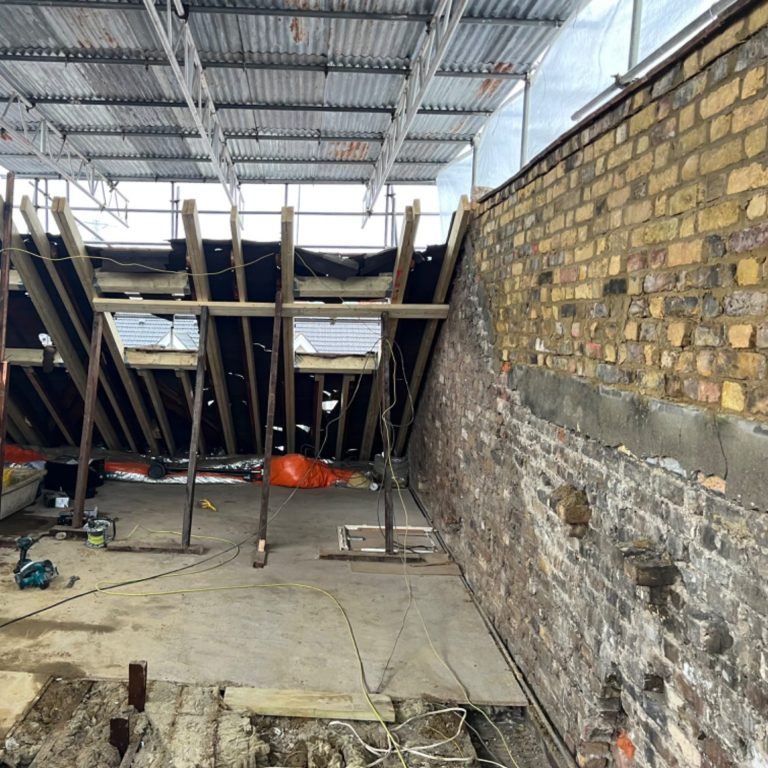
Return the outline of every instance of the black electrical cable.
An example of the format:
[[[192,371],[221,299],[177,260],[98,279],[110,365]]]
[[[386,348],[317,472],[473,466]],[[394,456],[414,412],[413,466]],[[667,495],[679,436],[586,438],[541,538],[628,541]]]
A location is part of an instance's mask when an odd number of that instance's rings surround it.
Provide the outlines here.
[[[175,574],[203,564],[233,550],[238,549],[250,540],[255,538],[258,534],[252,534],[237,543],[196,562],[175,569],[145,577],[125,581],[120,583],[110,584],[110,588],[116,588],[144,582]],[[33,617],[83,597],[97,593],[99,589],[95,588],[63,599],[54,603],[23,615],[14,618],[0,624],[0,630],[19,622]]]

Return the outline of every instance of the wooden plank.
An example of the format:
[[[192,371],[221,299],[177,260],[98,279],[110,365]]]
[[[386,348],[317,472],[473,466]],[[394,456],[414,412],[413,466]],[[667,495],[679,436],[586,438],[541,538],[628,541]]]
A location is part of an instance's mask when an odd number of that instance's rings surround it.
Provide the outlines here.
[[[384,511],[384,530],[385,550],[387,554],[395,554],[394,537],[394,513],[392,484],[393,480],[391,468],[389,461],[392,454],[393,430],[391,423],[390,392],[391,383],[390,370],[390,345],[385,343],[382,353],[379,379],[381,404],[380,429],[382,433],[384,462],[383,479]],[[385,339],[394,337],[391,330],[392,322],[386,314],[382,322],[382,335]]]
[[[278,289],[276,293],[276,304],[277,310],[274,317],[272,343],[270,359],[270,369],[266,421],[265,446],[262,473],[261,497],[257,545],[253,562],[253,567],[264,567],[266,563],[266,542],[269,513],[269,504],[272,455],[274,435],[274,423],[279,361],[279,349],[281,334],[281,325],[282,319],[280,310],[282,299],[282,292]]]
[[[130,405],[139,424],[148,446],[153,453],[158,453],[158,447],[144,401],[141,396],[135,375],[126,367],[123,356],[123,346],[113,319],[107,310],[104,317],[103,334],[105,342],[129,400]],[[76,222],[69,208],[67,200],[61,197],[55,197],[51,209],[59,229],[60,233],[80,279],[84,291],[92,305],[96,294],[93,283],[93,269]],[[118,410],[122,410],[119,403]]]
[[[75,445],[74,439],[66,426],[60,417],[59,410],[52,403],[47,395],[34,370],[29,367],[24,367],[23,370],[28,380],[59,430],[64,438],[67,444],[71,446]]]
[[[189,375],[186,370],[178,370],[176,374],[181,383],[190,415],[192,419],[194,408],[194,396]],[[201,427],[198,444],[200,452],[204,455],[206,454],[205,442],[201,423]]]
[[[7,414],[6,432],[14,441],[18,445],[24,445],[26,442],[22,433],[9,414]]]
[[[100,269],[96,269],[94,275],[96,287],[101,293],[122,293],[146,295],[190,295],[190,290],[187,272],[142,273],[138,272],[117,272]]]
[[[10,365],[21,366],[27,368],[38,368],[43,366],[43,348],[6,348],[6,359]],[[60,354],[56,353],[53,359],[53,365],[57,367],[64,367],[64,361]]]
[[[246,387],[252,428],[255,439],[255,447],[258,454],[263,453],[263,441],[257,379],[250,319],[246,317],[241,317],[241,326],[243,337],[243,345],[246,364]],[[237,209],[234,205],[230,213],[230,226],[232,237],[232,256],[237,288],[237,294],[239,302],[247,302],[247,285],[240,230],[240,219]]]
[[[296,440],[295,399],[295,384],[294,325],[292,319],[283,323],[283,354],[284,388],[285,430],[286,453],[294,453]],[[294,299],[294,212],[292,207],[283,207],[281,218],[281,247],[280,258],[281,290],[282,300],[287,304],[292,304]]]
[[[101,364],[101,352],[104,322],[104,317],[102,313],[94,313],[92,332],[89,350],[89,361],[87,385],[83,421],[80,441],[76,481],[76,489],[73,509],[72,528],[82,528],[84,519],[84,510],[88,479],[88,473],[91,457],[93,427],[98,391],[99,371]]]
[[[31,422],[31,420],[26,418],[22,410],[12,398],[9,393],[6,397],[8,418],[13,421],[17,431],[20,432],[24,443],[31,445],[42,446],[46,444],[41,435],[36,428]]]
[[[404,226],[398,248],[395,264],[391,302],[392,307],[402,306],[413,256],[414,245],[420,219],[420,202],[416,199],[412,206],[406,206]],[[388,334],[382,333],[382,353],[379,369],[372,385],[363,431],[359,459],[364,461],[369,460],[376,432],[376,426],[380,403],[380,380],[383,373],[384,350],[389,348],[393,344],[397,330],[398,319],[391,313]]]
[[[254,714],[269,716],[371,721],[378,721],[363,693],[343,694],[322,691],[265,689],[238,687],[226,687],[224,697],[224,704],[230,709],[247,711]],[[383,722],[395,722],[395,714],[392,700],[386,695],[370,693],[369,696]]]
[[[329,356],[306,354],[296,354],[295,369],[302,373],[333,374],[373,374],[376,366],[375,355],[371,354],[367,355]]]
[[[127,365],[132,368],[139,369],[170,370],[196,370],[198,353],[194,351],[180,350],[150,350],[127,348],[124,351],[124,358]]]
[[[196,374],[194,398],[191,411],[191,430],[185,500],[183,515],[182,538],[182,545],[187,548],[191,542],[191,531],[195,492],[195,485],[198,455],[198,448],[200,444],[202,415],[204,400],[204,391],[206,360],[205,352],[210,325],[208,314],[205,309],[201,315],[198,357]]]
[[[208,365],[214,392],[214,397],[221,422],[226,451],[231,455],[238,453],[230,400],[220,344],[215,322],[211,320],[207,344]],[[182,219],[186,236],[187,253],[197,300],[210,301],[210,286],[196,204],[195,200],[185,200],[182,209]],[[173,311],[186,313],[186,307],[182,304]],[[222,302],[236,306],[236,302]]]
[[[3,204],[2,250],[0,257],[0,471],[4,466],[4,461],[7,438],[7,402],[9,394],[9,368],[6,356],[6,343],[8,319],[9,291],[9,283],[11,264],[11,255],[13,227],[12,219],[15,176],[14,172],[8,172],[6,179],[6,197]],[[2,492],[3,482],[2,474],[0,474],[0,493]]]
[[[22,278],[33,305],[46,331],[53,340],[81,397],[85,399],[86,385],[86,372],[78,353],[56,311],[50,296],[34,264],[34,258],[25,252],[23,239],[14,228],[12,236],[12,244],[15,249],[12,254],[12,260]],[[96,426],[109,449],[118,449],[122,447],[118,437],[103,408],[99,405],[95,414]],[[88,348],[87,340],[84,348]]]
[[[420,391],[433,343],[438,327],[437,319],[427,323],[422,337],[413,370],[409,381],[410,397],[406,399],[394,450],[395,456],[402,456],[414,413],[414,408]],[[459,207],[454,217],[441,269],[433,297],[434,302],[442,304],[445,300],[471,215],[471,204],[466,196],[462,196]]]
[[[384,298],[389,296],[392,289],[392,274],[385,273],[380,275],[364,277],[359,276],[342,279],[329,277],[305,276],[295,276],[294,280],[295,296],[303,298],[340,298],[344,299],[365,298]]]
[[[315,376],[315,393],[313,434],[314,440],[314,455],[319,457],[322,443],[321,439],[322,427],[324,388],[325,375],[321,373]]]
[[[275,304],[267,302],[195,301],[117,299],[96,297],[93,302],[94,310],[115,313],[148,313],[160,315],[169,315],[177,313],[199,315],[202,306],[208,306],[211,317],[274,317]],[[385,312],[398,319],[446,319],[449,309],[448,305],[424,304],[419,303],[394,305],[383,302],[372,302],[332,304],[302,302],[283,305],[282,313],[284,317],[313,317],[332,318],[345,317],[378,318]]]
[[[149,369],[140,369],[139,374],[144,380],[161,432],[168,454],[172,456],[176,454],[176,447],[175,442],[166,411],[153,371]]]
[[[109,742],[118,752],[121,758],[124,756],[128,749],[130,734],[130,725],[128,717],[112,717],[110,720],[110,735]]]
[[[342,454],[345,434],[349,395],[349,390],[353,377],[347,374],[343,376],[340,397],[340,412],[337,424],[337,433],[335,451],[335,457],[337,461],[343,458]]]
[[[33,204],[28,196],[23,196],[20,209],[39,254],[43,257],[43,263],[50,280],[65,308],[84,350],[89,348],[89,336],[78,310],[73,301],[57,269],[50,243],[44,228],[38,217]],[[122,409],[119,404],[112,385],[103,369],[100,373],[100,387],[105,394],[113,410],[131,451],[139,452],[131,429],[127,423]],[[100,417],[97,412],[96,424],[99,429]]]
[[[23,282],[17,270],[13,269],[9,269],[9,291],[26,291]]]

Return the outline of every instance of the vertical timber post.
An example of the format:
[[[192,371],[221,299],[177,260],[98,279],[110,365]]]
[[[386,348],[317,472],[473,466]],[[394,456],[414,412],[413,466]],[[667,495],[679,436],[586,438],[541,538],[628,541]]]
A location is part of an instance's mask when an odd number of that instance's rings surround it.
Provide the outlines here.
[[[381,410],[380,414],[384,464],[383,472],[385,552],[389,555],[395,554],[394,543],[394,517],[391,464],[393,447],[392,442],[393,436],[391,427],[390,398],[390,344],[390,319],[388,313],[383,313],[382,318],[382,336],[384,341],[382,349],[381,374],[379,380],[381,389],[380,394]]]
[[[7,314],[8,309],[10,265],[11,253],[13,199],[15,174],[9,171],[6,180],[6,192],[3,209],[2,251],[0,265],[0,493],[2,493],[2,471],[4,464],[6,441],[7,409],[7,403],[9,379],[9,367],[6,358]]]
[[[95,312],[93,318],[93,322],[90,343],[83,421],[80,443],[72,524],[72,528],[81,528],[83,524],[84,511],[92,444],[93,424],[97,401],[99,376],[101,361],[101,348],[103,331],[104,317],[103,312]]]
[[[189,547],[191,542],[191,532],[195,490],[195,481],[197,465],[198,449],[200,442],[206,363],[206,347],[209,328],[209,309],[205,305],[201,311],[199,324],[200,328],[198,354],[192,414],[192,423],[189,452],[185,502],[182,531],[182,545],[185,549]]]
[[[274,423],[279,360],[282,314],[282,292],[278,288],[275,299],[275,312],[270,363],[270,372],[265,432],[260,513],[259,520],[257,547],[252,567],[264,567],[266,563],[267,531],[268,523],[271,470],[274,430]]]

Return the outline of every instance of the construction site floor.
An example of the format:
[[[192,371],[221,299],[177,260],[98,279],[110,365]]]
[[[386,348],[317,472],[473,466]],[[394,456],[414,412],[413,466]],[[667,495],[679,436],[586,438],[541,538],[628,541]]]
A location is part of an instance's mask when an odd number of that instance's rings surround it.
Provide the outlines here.
[[[317,559],[320,548],[337,548],[337,526],[345,524],[377,524],[377,493],[339,488],[295,491],[276,487],[272,494],[267,568],[253,569],[254,540],[245,543],[234,561],[211,568],[234,553],[206,562],[204,572],[151,580],[118,590],[146,596],[88,595],[0,630],[0,687],[10,684],[26,696],[47,676],[125,679],[129,660],[147,660],[150,679],[216,686],[233,685],[349,692],[360,691],[360,671],[348,629],[338,605],[317,587],[334,595],[347,613],[359,647],[369,688],[399,699],[426,697],[441,701],[464,701],[464,694],[442,660],[454,671],[474,702],[525,707],[526,700],[459,576],[413,576],[410,580],[414,600],[400,632],[409,597],[403,574],[353,573],[348,562]],[[61,574],[47,590],[17,588],[12,573],[16,551],[0,548],[0,623],[110,582],[138,579],[199,561],[228,544],[197,538],[208,550],[206,555],[122,552],[88,549],[82,540],[43,538],[29,553],[37,559],[52,559]],[[185,492],[184,486],[107,482],[88,504],[117,519],[117,540],[129,538],[132,543],[178,542],[177,534],[149,534],[148,530],[179,531]],[[238,542],[256,530],[260,487],[248,485],[200,485],[196,499],[210,499],[217,511],[195,508],[192,533]],[[1,521],[0,536],[39,534],[50,527],[56,511],[37,505]],[[427,525],[409,493],[404,493],[405,508],[396,504],[396,524]],[[71,589],[66,586],[72,575],[80,577]],[[0,719],[12,716],[0,709]]]

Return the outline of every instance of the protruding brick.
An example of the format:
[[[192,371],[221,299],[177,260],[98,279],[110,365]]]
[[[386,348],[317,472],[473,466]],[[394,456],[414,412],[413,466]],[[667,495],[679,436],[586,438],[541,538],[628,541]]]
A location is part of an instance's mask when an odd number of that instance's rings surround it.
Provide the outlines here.
[[[731,381],[724,381],[722,387],[721,403],[722,407],[726,409],[740,412],[744,410],[745,406],[745,400],[744,389],[742,385]]]
[[[586,494],[583,490],[571,485],[566,484],[559,487],[552,492],[550,499],[550,505],[562,521],[569,525],[584,525],[590,522],[591,516],[591,511]]]

